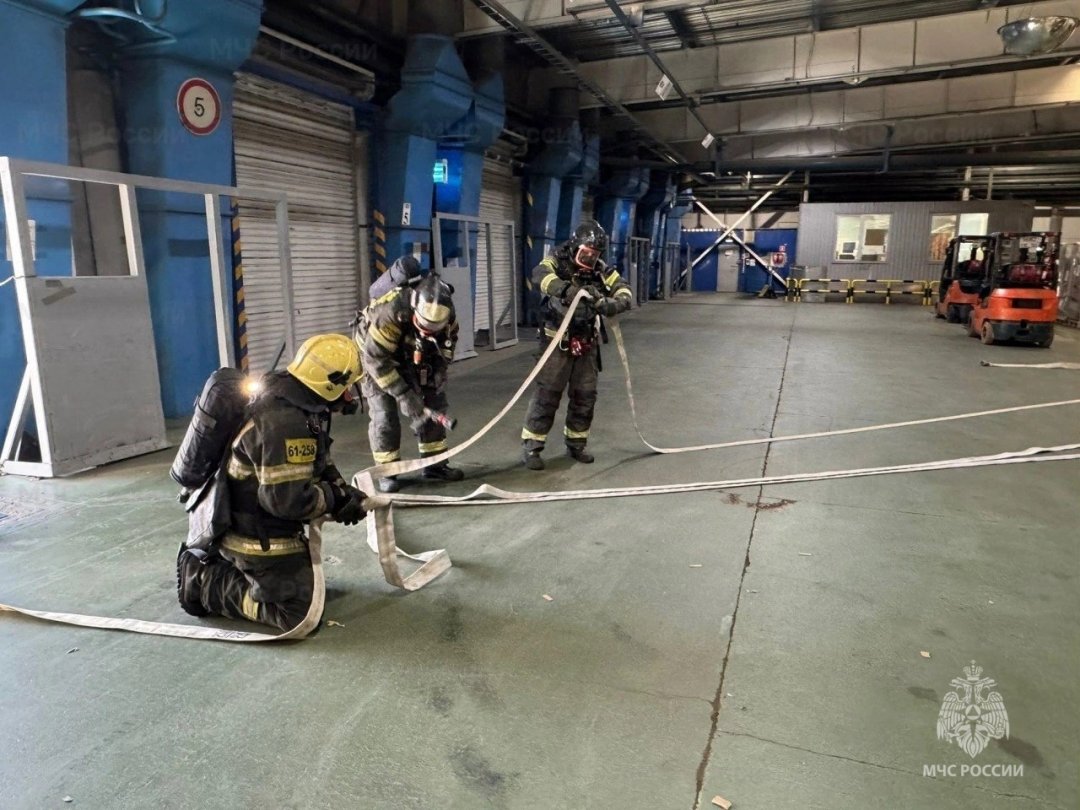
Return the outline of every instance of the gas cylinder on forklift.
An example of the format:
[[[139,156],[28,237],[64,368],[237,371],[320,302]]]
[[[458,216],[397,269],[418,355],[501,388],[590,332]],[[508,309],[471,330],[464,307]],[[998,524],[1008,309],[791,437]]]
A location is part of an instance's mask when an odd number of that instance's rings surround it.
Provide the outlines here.
[[[979,338],[987,345],[1010,339],[1047,348],[1052,344],[1058,312],[1057,281],[1057,263],[1060,234],[1052,232],[1009,232],[991,234],[977,301],[973,307],[967,323],[968,335]]]
[[[984,266],[991,237],[982,235],[962,235],[953,238],[948,245],[938,290],[938,299],[935,303],[935,315],[952,323],[966,323],[971,310],[978,301]]]

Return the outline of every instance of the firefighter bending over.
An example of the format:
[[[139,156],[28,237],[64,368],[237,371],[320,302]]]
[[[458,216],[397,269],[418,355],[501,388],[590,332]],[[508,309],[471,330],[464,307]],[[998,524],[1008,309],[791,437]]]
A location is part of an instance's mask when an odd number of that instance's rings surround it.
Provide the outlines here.
[[[570,302],[581,288],[588,289],[593,299],[584,299],[575,312],[568,331],[537,377],[537,386],[529,403],[522,435],[522,461],[529,470],[542,470],[545,466],[540,454],[545,446],[564,388],[569,395],[564,435],[567,454],[580,463],[592,463],[595,457],[586,450],[596,400],[599,365],[598,339],[603,317],[610,317],[631,309],[633,293],[616,270],[610,268],[601,260],[608,243],[606,233],[597,222],[589,220],[579,226],[570,240],[558,248],[533,270],[533,280],[543,295],[542,308],[544,320],[540,338],[542,349],[547,347],[564,317]]]
[[[313,571],[304,530],[306,523],[328,513],[337,523],[356,524],[365,516],[361,492],[347,484],[330,459],[330,412],[349,408],[347,391],[360,377],[360,357],[354,342],[344,335],[328,334],[307,339],[286,371],[264,375],[261,389],[244,411],[248,418],[229,446],[226,467],[231,528],[208,549],[182,548],[178,560],[178,594],[181,607],[194,616],[216,615],[247,619],[288,630],[300,623],[307,613],[313,594]]]
[[[458,335],[458,328],[452,298],[452,287],[432,273],[412,287],[399,285],[371,303],[359,316],[355,339],[360,348],[364,372],[360,386],[369,410],[369,439],[376,465],[400,460],[401,426],[398,410],[405,416],[418,439],[420,457],[442,454],[448,449],[445,412],[448,406],[446,390],[448,366],[453,359]],[[423,469],[423,478],[444,481],[458,481],[464,478],[463,472],[445,461]],[[401,488],[396,476],[379,478],[377,484],[380,492],[393,493]]]

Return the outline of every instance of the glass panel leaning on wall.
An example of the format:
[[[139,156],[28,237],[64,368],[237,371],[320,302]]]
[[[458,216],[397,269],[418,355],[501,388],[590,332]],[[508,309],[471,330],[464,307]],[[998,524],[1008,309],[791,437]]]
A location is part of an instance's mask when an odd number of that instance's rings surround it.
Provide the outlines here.
[[[866,215],[837,215],[837,231],[834,257],[836,261],[869,262],[885,262],[887,255],[888,237],[891,219],[891,214],[868,214]]]

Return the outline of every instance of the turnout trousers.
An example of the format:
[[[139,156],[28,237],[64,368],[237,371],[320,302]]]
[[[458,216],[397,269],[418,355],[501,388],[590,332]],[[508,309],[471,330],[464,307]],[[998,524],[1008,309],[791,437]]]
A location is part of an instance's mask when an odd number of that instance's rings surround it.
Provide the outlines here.
[[[530,400],[522,433],[523,446],[529,451],[539,451],[544,448],[558,408],[563,390],[567,390],[568,402],[564,431],[564,439],[567,446],[573,448],[584,448],[588,439],[597,397],[599,347],[595,342],[586,354],[575,357],[567,350],[561,348],[553,353],[537,377],[537,385]]]
[[[365,376],[361,383],[362,392],[367,403],[370,419],[368,428],[369,440],[375,462],[381,464],[399,460],[402,430],[398,403],[395,397],[380,389],[369,377]],[[417,435],[420,456],[436,455],[448,450],[446,428],[432,420],[426,420]],[[444,413],[448,407],[448,401],[443,387],[421,386],[420,392],[426,407]]]
[[[239,619],[245,619],[287,630],[296,626],[306,615],[313,597],[314,578],[312,565],[305,538],[271,538],[269,551],[263,551],[259,539],[243,537],[230,533],[223,538],[216,552],[202,559],[182,547],[178,560],[178,584],[182,605],[186,600],[189,605],[201,604],[205,613]]]

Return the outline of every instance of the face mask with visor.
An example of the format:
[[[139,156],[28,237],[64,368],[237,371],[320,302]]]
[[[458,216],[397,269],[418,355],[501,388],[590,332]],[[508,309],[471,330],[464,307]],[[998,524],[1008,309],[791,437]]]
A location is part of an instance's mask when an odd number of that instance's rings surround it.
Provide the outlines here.
[[[574,262],[578,267],[587,272],[593,272],[600,258],[600,252],[594,248],[584,245],[578,247],[574,257]]]

